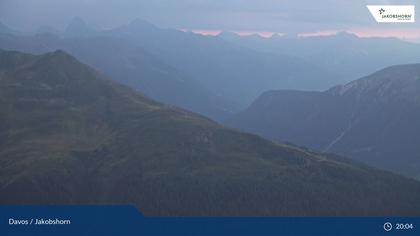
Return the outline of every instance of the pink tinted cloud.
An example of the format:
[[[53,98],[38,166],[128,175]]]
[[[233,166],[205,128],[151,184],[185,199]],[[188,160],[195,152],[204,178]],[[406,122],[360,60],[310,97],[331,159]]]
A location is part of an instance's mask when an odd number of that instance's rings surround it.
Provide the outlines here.
[[[418,28],[396,29],[380,29],[362,28],[356,29],[358,28],[349,30],[349,32],[353,33],[360,37],[393,37],[403,39],[416,39],[420,38],[420,29]]]
[[[405,40],[420,39],[420,29],[416,28],[398,29],[386,29],[364,28],[354,28],[345,31],[356,35],[359,37],[393,37],[403,39]],[[271,37],[276,34],[281,35],[286,35],[282,33],[267,31],[239,31],[231,30],[240,36],[259,35],[259,36],[267,38]],[[298,34],[299,37],[306,37],[329,36],[334,35],[343,30],[326,30],[324,31],[310,32],[306,32]],[[179,30],[186,32],[191,32],[202,35],[207,36],[216,36],[222,32],[222,30],[212,29],[194,29],[190,30],[184,29]]]

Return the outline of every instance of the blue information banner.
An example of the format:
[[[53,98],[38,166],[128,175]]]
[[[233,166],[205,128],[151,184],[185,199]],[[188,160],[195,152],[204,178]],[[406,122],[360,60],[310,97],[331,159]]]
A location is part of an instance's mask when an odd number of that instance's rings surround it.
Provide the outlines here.
[[[302,235],[342,236],[375,235],[420,235],[420,217],[144,217],[136,208],[129,206],[0,206],[0,236],[39,235],[119,235],[180,235],[184,236],[209,235],[215,236],[228,235],[252,236],[271,235],[297,236]]]

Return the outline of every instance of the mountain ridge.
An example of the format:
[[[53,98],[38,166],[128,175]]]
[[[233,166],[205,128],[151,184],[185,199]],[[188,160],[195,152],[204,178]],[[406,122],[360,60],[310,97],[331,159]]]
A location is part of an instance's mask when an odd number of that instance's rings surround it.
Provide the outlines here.
[[[44,53],[58,49],[66,50],[70,52],[83,62],[92,66],[106,74],[115,80],[136,89],[158,101],[168,104],[182,107],[203,114],[219,121],[223,120],[237,110],[236,104],[212,92],[189,76],[170,65],[141,47],[133,44],[124,39],[106,36],[94,36],[75,38],[60,37],[52,34],[40,34],[30,37],[19,37],[11,36],[0,38],[0,46],[6,49],[19,50],[31,53]]]
[[[371,215],[417,215],[420,211],[420,184],[415,181],[339,158],[283,144],[277,144],[252,135],[225,128],[215,122],[191,112],[157,103],[126,87],[116,83],[61,51],[38,56],[0,51],[0,204],[134,204],[146,215],[173,216],[251,216],[259,216]]]
[[[335,152],[369,164],[415,177],[420,173],[418,153],[415,142],[418,123],[420,116],[420,64],[409,64],[389,67],[362,78],[341,86],[336,86],[323,92],[288,91],[281,90],[265,93],[243,112],[228,122],[228,125],[250,131],[271,139],[286,141],[300,145],[308,146],[316,150]]]
[[[262,52],[269,52],[297,56],[323,68],[330,70],[337,75],[337,84],[346,82],[359,78],[388,66],[399,64],[417,63],[419,61],[420,45],[402,40],[397,38],[387,37],[362,37],[352,33],[343,31],[335,34],[327,35],[309,35],[293,36],[285,35],[280,37],[264,38],[255,38],[243,37],[233,38],[226,37],[225,40]]]

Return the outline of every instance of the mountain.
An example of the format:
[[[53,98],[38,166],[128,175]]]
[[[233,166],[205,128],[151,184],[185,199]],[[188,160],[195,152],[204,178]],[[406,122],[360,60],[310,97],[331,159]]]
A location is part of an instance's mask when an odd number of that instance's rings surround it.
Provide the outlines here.
[[[41,26],[36,30],[34,34],[36,35],[37,34],[45,34],[60,35],[63,33],[58,30],[52,27],[43,25],[44,26]]]
[[[210,120],[188,111],[159,104],[124,86],[115,83],[62,51],[37,56],[10,51],[0,51],[0,204],[134,204],[146,215],[335,215],[418,215],[420,211],[420,183],[415,181],[331,155],[323,155],[284,144],[276,144],[256,136],[227,129]]]
[[[119,82],[136,89],[148,96],[158,101],[177,106],[205,115],[219,121],[224,120],[238,110],[237,105],[232,102],[217,95],[195,80],[184,73],[180,72],[171,66],[163,62],[158,58],[145,50],[124,40],[106,37],[94,37],[96,38],[65,40],[65,46],[58,48],[64,48],[73,53],[85,63],[91,65],[115,79]]]
[[[13,34],[20,35],[21,33],[10,28],[1,22],[0,23],[0,35],[9,34]]]
[[[414,177],[420,177],[420,148],[418,141],[420,137],[420,64],[410,64],[408,65],[392,66],[365,77],[342,86],[336,86],[324,92],[278,91],[272,91],[264,93],[248,108],[230,120],[229,125],[259,134],[271,139],[286,141],[324,151],[338,153],[367,163],[376,166]]]
[[[115,80],[131,87],[158,101],[191,110],[220,121],[224,120],[238,110],[238,105],[212,92],[204,86],[184,73],[180,72],[174,68],[142,48],[126,40],[120,38],[105,36],[96,36],[75,38],[60,37],[50,33],[38,34],[33,36],[21,37],[10,35],[0,36],[0,48],[11,50],[18,50],[37,54],[53,51],[58,49],[65,50],[69,52],[83,62],[105,73]]]
[[[136,20],[129,24],[102,32],[102,34],[109,36],[123,38],[142,47],[176,69],[185,73],[213,92],[244,107],[248,105],[261,93],[270,89],[288,89],[323,90],[337,84],[337,78],[334,74],[311,63],[296,57],[279,54],[263,53],[230,43],[218,37],[204,36],[172,29],[162,29],[142,20]]]
[[[95,36],[98,32],[94,29],[89,26],[84,20],[79,17],[75,17],[70,23],[65,30],[64,35],[67,37],[77,37],[75,38],[84,37]]]
[[[0,48],[10,50],[17,50],[32,53],[43,53],[58,49],[68,51],[82,61],[101,70],[116,80],[131,86],[156,100],[188,109],[200,113],[218,121],[224,121],[227,117],[249,105],[259,94],[270,89],[292,88],[297,89],[325,89],[336,84],[337,78],[329,72],[303,60],[294,57],[257,52],[225,41],[216,37],[209,37],[168,29],[161,29],[143,20],[136,20],[127,25],[108,30],[94,32],[87,24],[77,17],[69,26],[62,37],[51,34],[43,34],[21,37],[10,35],[0,37]],[[160,66],[154,65],[148,70],[153,74],[146,74],[138,72],[146,65],[137,65],[132,56],[138,51],[145,51],[154,58],[148,61],[159,61]],[[147,57],[143,54],[134,57]],[[174,74],[176,78],[167,78]]]
[[[227,41],[233,41],[241,39],[241,36],[234,32],[228,31],[223,31],[217,35],[218,37],[226,40]]]
[[[270,38],[256,37],[238,37],[234,38],[224,34],[219,36],[228,41],[257,51],[274,53],[293,56],[301,58],[320,67],[331,71],[337,75],[336,84],[347,82],[355,78],[359,78],[373,72],[392,65],[401,64],[420,63],[420,44],[406,42],[396,38],[383,38],[373,37],[365,38],[359,37],[354,34],[345,32],[340,32],[336,34],[325,36],[310,36],[300,37],[291,35],[275,36]]]

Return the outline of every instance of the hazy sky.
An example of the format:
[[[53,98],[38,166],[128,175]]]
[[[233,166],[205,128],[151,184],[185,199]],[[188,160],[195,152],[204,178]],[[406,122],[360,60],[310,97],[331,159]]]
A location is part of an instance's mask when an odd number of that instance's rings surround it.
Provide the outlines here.
[[[17,29],[27,31],[32,30],[42,25],[49,25],[59,29],[64,28],[73,17],[78,16],[82,18],[90,24],[98,27],[107,28],[127,23],[135,18],[142,18],[160,26],[184,29],[247,31],[261,31],[291,33],[298,33],[324,31],[347,30],[373,32],[393,31],[403,35],[409,32],[420,37],[420,17],[415,24],[377,24],[370,15],[366,7],[367,4],[415,4],[420,6],[420,0],[395,0],[391,1],[377,0],[0,0],[0,21],[7,25]]]

